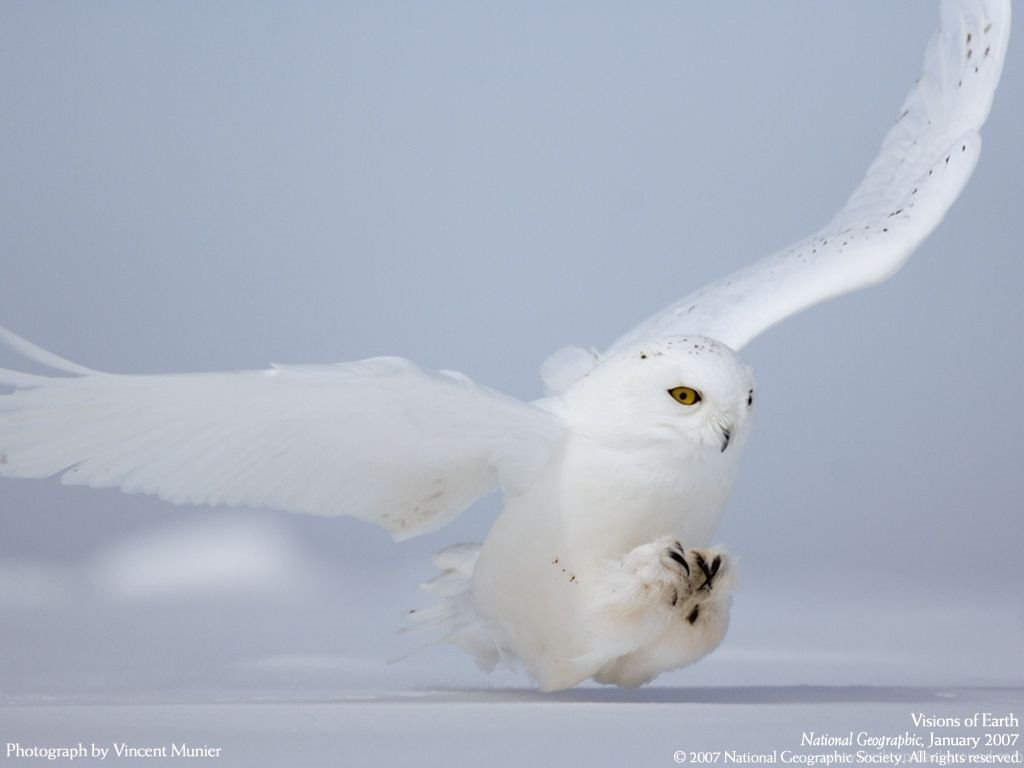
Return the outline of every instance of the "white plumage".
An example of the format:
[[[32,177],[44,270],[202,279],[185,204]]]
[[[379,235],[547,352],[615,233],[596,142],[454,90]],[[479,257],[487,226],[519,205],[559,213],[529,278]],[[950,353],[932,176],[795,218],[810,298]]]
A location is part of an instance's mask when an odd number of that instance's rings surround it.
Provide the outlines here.
[[[443,525],[496,486],[505,494],[505,506],[482,547],[454,547],[437,556],[442,575],[426,586],[442,603],[414,618],[438,627],[485,665],[520,659],[544,689],[568,687],[588,678],[632,686],[700,658],[719,644],[726,630],[734,568],[726,554],[708,546],[731,489],[754,401],[753,374],[734,352],[770,326],[814,303],[888,278],[938,225],[972,173],[980,152],[978,131],[988,115],[1011,28],[1009,0],[942,2],[941,29],[928,44],[922,77],[908,96],[867,175],[835,217],[815,234],[680,300],[624,335],[603,354],[570,347],[551,356],[541,371],[549,397],[529,405],[475,384],[459,373],[430,372],[397,358],[241,372],[143,376],[105,374],[68,362],[0,328],[0,342],[57,375],[0,370],[0,383],[14,391],[0,398],[0,476],[61,478],[62,482],[153,494],[175,503],[256,506],[322,515],[350,515],[381,525],[399,539]]]
[[[382,525],[400,539],[444,524],[499,483],[512,492],[529,485],[560,439],[563,427],[547,413],[478,385],[457,374],[428,372],[400,358],[381,358],[324,366],[275,367],[264,371],[138,376],[94,372],[52,356],[3,330],[0,341],[14,342],[22,352],[74,377],[46,377],[0,370],[0,382],[21,388],[15,397],[0,398],[0,470],[10,477],[43,477],[60,473],[62,483],[153,494],[175,504],[243,505],[322,515],[350,515]]]
[[[1010,29],[1009,2],[964,2],[942,2],[940,30],[929,40],[921,76],[899,110],[897,120],[859,186],[832,220],[812,235],[681,299],[621,337],[609,352],[635,340],[677,333],[697,333],[721,340],[737,350],[778,321],[821,301],[886,280],[903,265],[917,246],[937,227],[973,172],[982,146],[978,131],[988,116],[1001,72]]]

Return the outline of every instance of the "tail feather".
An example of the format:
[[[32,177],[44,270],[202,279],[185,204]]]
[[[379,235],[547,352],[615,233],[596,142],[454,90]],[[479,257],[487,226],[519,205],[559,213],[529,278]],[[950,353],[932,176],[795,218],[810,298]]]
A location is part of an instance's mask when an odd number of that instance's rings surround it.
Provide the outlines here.
[[[480,544],[460,544],[446,548],[435,555],[434,564],[442,571],[439,575],[419,586],[422,590],[440,598],[440,602],[427,608],[410,611],[407,617],[409,623],[405,630],[432,630],[440,633],[437,643],[450,643],[473,655],[481,669],[491,672],[500,661],[510,663],[512,654],[501,644],[499,634],[477,611],[473,600],[472,585],[473,571],[480,553]]]
[[[433,561],[434,565],[443,572],[451,571],[466,578],[470,578],[480,553],[481,545],[473,543],[464,543],[449,546],[435,554]]]

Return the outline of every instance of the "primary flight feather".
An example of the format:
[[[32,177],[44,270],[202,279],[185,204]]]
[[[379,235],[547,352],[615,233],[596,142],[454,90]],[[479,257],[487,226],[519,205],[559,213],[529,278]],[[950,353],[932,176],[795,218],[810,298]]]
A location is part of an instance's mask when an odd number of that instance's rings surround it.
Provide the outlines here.
[[[452,372],[433,373],[398,357],[242,372],[139,376],[102,373],[70,362],[0,328],[0,342],[54,374],[0,370],[0,384],[12,391],[0,398],[0,476],[30,478],[60,475],[61,482],[152,494],[175,503],[256,506],[321,515],[349,515],[381,525],[399,539],[439,527],[497,486],[504,492],[505,505],[483,545],[451,548],[438,555],[439,577],[425,586],[442,600],[413,620],[437,628],[488,667],[502,660],[521,660],[543,689],[566,688],[587,679],[633,686],[702,657],[720,643],[728,622],[733,563],[709,542],[731,489],[755,400],[754,375],[735,352],[767,328],[817,302],[887,279],[938,225],[971,175],[980,153],[980,136],[1002,68],[1010,27],[1010,0],[943,1],[940,28],[927,45],[923,73],[907,97],[866,176],[834,218],[814,234],[674,303],[624,335],[603,354],[571,348],[551,356],[541,371],[549,397],[534,403],[519,402]]]

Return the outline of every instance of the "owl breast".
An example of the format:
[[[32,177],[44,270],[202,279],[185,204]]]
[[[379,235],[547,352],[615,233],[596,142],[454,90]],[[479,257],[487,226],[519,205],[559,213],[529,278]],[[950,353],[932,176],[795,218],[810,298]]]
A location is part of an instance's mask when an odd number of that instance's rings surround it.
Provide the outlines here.
[[[688,546],[707,546],[718,523],[734,483],[739,451],[723,452],[695,445],[685,450],[666,450],[664,446],[648,446],[641,450],[627,450],[598,445],[588,441],[571,441],[566,450],[561,474],[559,507],[567,545],[582,556],[600,559],[617,558],[639,545],[664,535],[672,535]]]

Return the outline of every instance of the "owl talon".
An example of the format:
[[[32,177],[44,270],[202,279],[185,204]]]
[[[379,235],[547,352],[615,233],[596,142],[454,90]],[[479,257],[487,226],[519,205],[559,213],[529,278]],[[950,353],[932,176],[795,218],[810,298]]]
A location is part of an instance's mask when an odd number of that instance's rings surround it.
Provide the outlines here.
[[[727,605],[733,581],[730,567],[726,561],[726,556],[716,549],[703,550],[689,549],[686,556],[691,564],[692,576],[679,586],[677,598],[672,604],[672,608],[690,625],[704,624],[720,610],[711,606]]]
[[[686,561],[685,557],[685,553],[681,545],[677,542],[673,548],[668,551],[669,558],[679,564],[686,572],[689,577],[691,573],[689,565]]]
[[[719,548],[699,549],[684,549],[677,539],[666,536],[631,550],[621,561],[611,561],[614,577],[609,586],[608,593],[631,604],[657,602],[690,625],[702,625],[718,611],[707,607],[728,601],[732,583],[731,570],[726,556]]]
[[[715,577],[719,572],[721,565],[721,556],[716,554],[710,565],[700,553],[695,553],[695,558],[697,563],[704,575],[705,579],[698,589],[703,590],[711,591]]]

